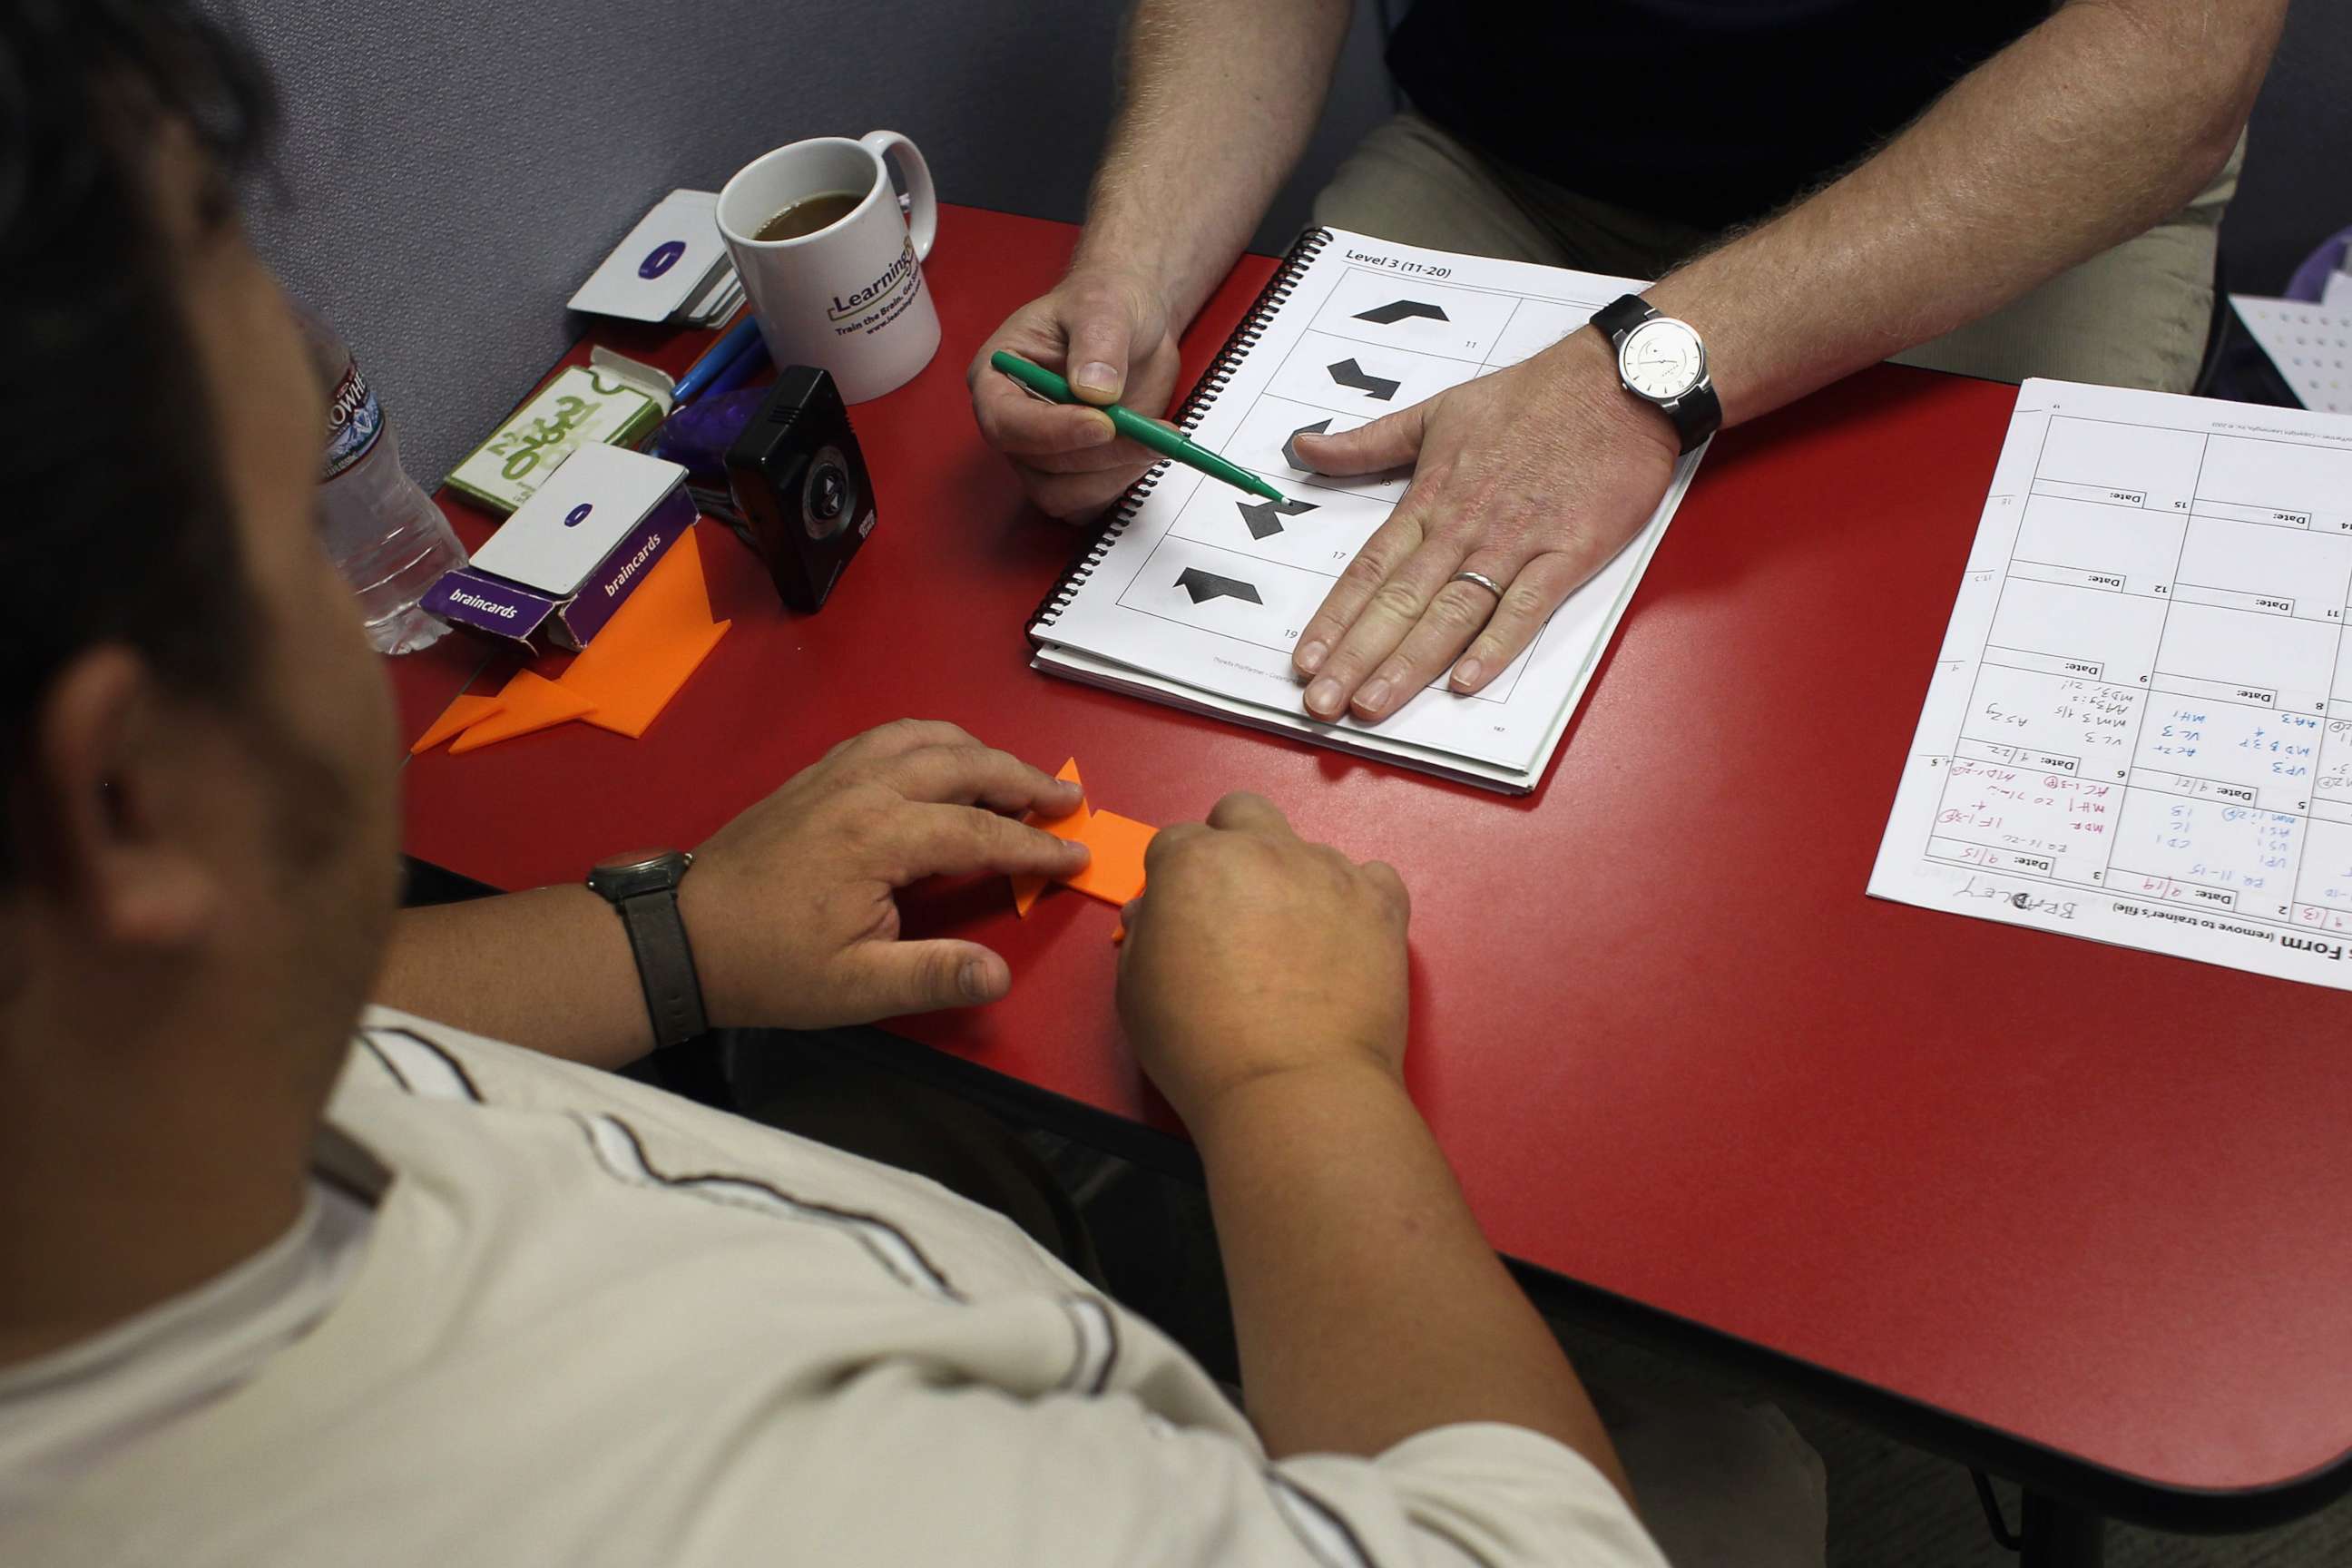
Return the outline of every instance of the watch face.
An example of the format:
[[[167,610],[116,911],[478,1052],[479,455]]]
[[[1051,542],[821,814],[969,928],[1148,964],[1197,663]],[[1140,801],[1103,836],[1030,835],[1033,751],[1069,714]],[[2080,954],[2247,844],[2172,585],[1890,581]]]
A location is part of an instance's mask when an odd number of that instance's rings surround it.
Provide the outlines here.
[[[609,857],[597,862],[592,868],[597,872],[617,874],[658,868],[676,852],[666,849],[646,849]]]
[[[1626,384],[1640,395],[1657,402],[1671,402],[1689,393],[1705,375],[1705,353],[1697,334],[1685,322],[1663,316],[1644,322],[1626,336],[1619,355],[1620,374]]]
[[[587,886],[610,900],[618,900],[650,892],[674,889],[693,861],[692,854],[658,849],[610,858],[597,864],[589,874]]]

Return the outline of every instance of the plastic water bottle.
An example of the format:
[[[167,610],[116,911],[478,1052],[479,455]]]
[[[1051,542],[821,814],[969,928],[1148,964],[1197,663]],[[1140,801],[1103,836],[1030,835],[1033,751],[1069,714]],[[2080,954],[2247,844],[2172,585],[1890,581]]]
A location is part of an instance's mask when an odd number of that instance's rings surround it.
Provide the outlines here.
[[[446,624],[419,608],[418,602],[441,574],[466,563],[467,553],[438,506],[403,469],[395,437],[382,407],[339,335],[313,311],[297,309],[329,398],[320,512],[324,544],[357,596],[370,641],[383,654],[402,654],[427,647],[449,630]]]

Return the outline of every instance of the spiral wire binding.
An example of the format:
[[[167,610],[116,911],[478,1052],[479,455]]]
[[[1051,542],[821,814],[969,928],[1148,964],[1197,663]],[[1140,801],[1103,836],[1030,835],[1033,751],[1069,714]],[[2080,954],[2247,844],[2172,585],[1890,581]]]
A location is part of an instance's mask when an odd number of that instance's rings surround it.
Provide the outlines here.
[[[1181,433],[1190,436],[1268,328],[1274,315],[1293,294],[1305,270],[1330,241],[1331,230],[1318,226],[1303,232],[1177,410],[1175,422]],[[1054,625],[1133,520],[1174,460],[1165,458],[1140,477],[1123,495],[1038,605],[1028,622],[1032,645],[1045,645],[1034,628]]]

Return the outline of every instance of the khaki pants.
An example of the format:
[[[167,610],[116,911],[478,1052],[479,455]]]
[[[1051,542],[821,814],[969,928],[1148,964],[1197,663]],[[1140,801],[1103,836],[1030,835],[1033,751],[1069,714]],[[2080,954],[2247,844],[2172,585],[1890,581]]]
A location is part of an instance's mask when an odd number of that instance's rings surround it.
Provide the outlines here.
[[[2013,383],[2033,375],[2175,392],[2189,391],[2200,363],[2210,320],[2218,224],[2237,184],[2243,138],[2215,182],[2187,206],[2149,230],[2058,276],[1988,317],[1894,357],[1896,362]],[[1708,231],[1589,198],[1477,153],[1417,114],[1406,111],[1369,133],[1314,202],[1315,221],[1409,244],[1647,279],[1658,278],[1714,237]]]

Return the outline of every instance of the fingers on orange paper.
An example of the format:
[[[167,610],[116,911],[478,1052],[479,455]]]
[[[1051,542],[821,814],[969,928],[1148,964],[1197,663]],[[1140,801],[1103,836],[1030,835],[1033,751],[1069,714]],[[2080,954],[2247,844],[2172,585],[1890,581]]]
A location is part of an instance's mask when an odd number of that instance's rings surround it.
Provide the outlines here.
[[[1056,879],[1074,889],[1120,907],[1140,894],[1144,886],[1144,854],[1157,828],[1114,813],[1095,811],[1083,796],[1076,810],[1061,817],[1043,818],[1031,812],[1024,820],[1058,837],[1087,844],[1092,856],[1087,867],[1067,877]],[[1016,913],[1025,916],[1045,886],[1045,878],[1018,875],[1013,879]],[[1072,757],[1056,774],[1062,781],[1083,784],[1076,760]],[[1123,926],[1114,933],[1114,942],[1124,936]]]
[[[1066,840],[1076,840],[1082,836],[1091,808],[1083,792],[1084,786],[1076,760],[1072,758],[1065,763],[1055,776],[1058,781],[1080,785],[1081,794],[1078,803],[1070,812],[1059,816],[1045,816],[1033,811],[1024,815],[1024,821]]]
[[[1144,854],[1157,828],[1114,813],[1097,811],[1090,816],[1083,837],[1093,856],[1087,866],[1064,879],[1072,889],[1121,907],[1142,893],[1145,880]]]
[[[1034,811],[1024,813],[1022,821],[1066,840],[1076,838],[1082,831],[1089,811],[1076,758],[1067,759],[1055,776],[1061,782],[1079,784],[1082,792],[1077,805],[1068,813],[1059,816],[1043,816]],[[1015,874],[1011,878],[1017,917],[1024,918],[1045,889],[1048,879],[1037,874]]]

